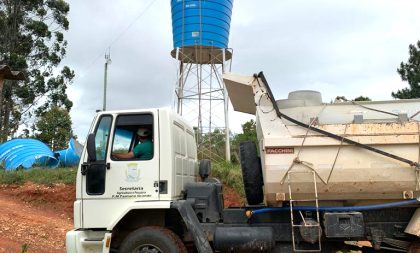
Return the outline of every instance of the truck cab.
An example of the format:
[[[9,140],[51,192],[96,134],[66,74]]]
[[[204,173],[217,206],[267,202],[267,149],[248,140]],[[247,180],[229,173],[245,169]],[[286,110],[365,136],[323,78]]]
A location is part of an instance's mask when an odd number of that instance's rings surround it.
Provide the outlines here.
[[[110,252],[111,235],[119,234],[121,241],[130,227],[139,226],[143,223],[156,226],[161,224],[170,213],[163,211],[170,209],[171,202],[183,198],[185,185],[196,181],[198,171],[196,146],[194,130],[184,120],[167,108],[155,109],[99,112],[93,121],[77,173],[76,200],[74,204],[74,229],[67,234],[66,245],[68,252]],[[118,159],[112,154],[132,152],[139,143],[136,132],[139,128],[148,129],[151,133],[151,141],[153,145],[153,156],[145,159],[140,156],[129,159]],[[113,236],[113,244],[119,244],[119,238]],[[147,219],[133,219],[140,214]]]

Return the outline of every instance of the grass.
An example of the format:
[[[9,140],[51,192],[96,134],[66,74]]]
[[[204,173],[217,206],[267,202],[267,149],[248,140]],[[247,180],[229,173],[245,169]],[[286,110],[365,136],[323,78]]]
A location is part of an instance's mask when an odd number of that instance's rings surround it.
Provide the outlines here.
[[[29,248],[29,244],[27,243],[25,243],[21,245],[21,253],[26,253],[27,252]]]
[[[54,169],[41,168],[37,167],[29,170],[20,169],[15,171],[8,171],[0,170],[0,184],[15,185],[20,185],[29,181],[37,184],[48,185],[53,185],[59,183],[70,184],[74,184],[76,179],[77,167],[65,168],[62,167]],[[238,193],[241,197],[245,197],[242,175],[240,165],[226,162],[225,161],[212,162],[212,176],[220,179],[222,183],[230,187]]]
[[[229,162],[223,161],[219,161],[217,162],[212,162],[212,176],[217,178],[221,180],[223,184],[227,185],[232,188],[243,198],[245,197],[244,187],[243,182],[241,169],[239,164],[227,163]]]
[[[23,184],[26,182],[32,182],[37,184],[48,185],[53,185],[58,183],[71,184],[75,184],[77,168],[73,167],[69,168],[58,168],[54,169],[34,168],[29,170],[25,170],[21,169],[14,171],[8,171],[0,170],[0,184],[5,184],[12,185],[10,184],[19,185]]]

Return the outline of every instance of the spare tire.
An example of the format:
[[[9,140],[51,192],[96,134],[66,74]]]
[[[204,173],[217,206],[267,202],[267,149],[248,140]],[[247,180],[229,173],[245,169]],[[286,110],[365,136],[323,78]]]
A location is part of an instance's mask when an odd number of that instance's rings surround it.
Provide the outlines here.
[[[258,156],[256,145],[253,141],[249,141],[240,143],[240,160],[243,177],[244,187],[247,200],[249,205],[257,205],[263,202],[264,198],[263,189],[263,185],[262,168],[260,159]]]
[[[208,159],[204,159],[200,161],[199,166],[199,175],[203,181],[207,178],[208,178],[211,173],[211,161]]]

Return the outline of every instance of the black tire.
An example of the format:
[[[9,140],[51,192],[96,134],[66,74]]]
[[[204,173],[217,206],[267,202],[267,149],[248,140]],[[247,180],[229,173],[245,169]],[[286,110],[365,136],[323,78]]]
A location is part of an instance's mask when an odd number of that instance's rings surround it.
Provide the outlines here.
[[[416,241],[411,243],[409,248],[407,252],[410,253],[416,253],[420,252],[420,241]]]
[[[175,233],[168,229],[160,227],[143,227],[136,230],[129,234],[123,241],[119,250],[120,253],[136,253],[140,252],[161,253],[187,253],[187,250],[185,246],[178,236]]]
[[[204,159],[200,161],[199,168],[199,175],[203,181],[207,178],[208,178],[211,172],[211,161],[207,159]]]
[[[243,177],[244,187],[247,200],[249,205],[257,205],[263,202],[264,198],[263,189],[263,182],[261,162],[259,157],[258,157],[256,145],[253,141],[249,141],[240,143],[240,160]]]

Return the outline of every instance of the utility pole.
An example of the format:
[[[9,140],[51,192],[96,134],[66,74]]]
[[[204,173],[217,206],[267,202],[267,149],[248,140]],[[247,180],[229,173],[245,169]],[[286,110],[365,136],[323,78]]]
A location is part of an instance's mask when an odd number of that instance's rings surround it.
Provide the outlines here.
[[[107,87],[107,76],[108,64],[112,63],[111,62],[110,55],[110,49],[109,47],[107,52],[105,52],[105,62],[104,79],[104,89],[103,106],[103,111],[106,111],[106,107]]]

